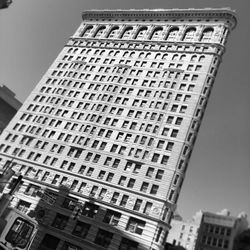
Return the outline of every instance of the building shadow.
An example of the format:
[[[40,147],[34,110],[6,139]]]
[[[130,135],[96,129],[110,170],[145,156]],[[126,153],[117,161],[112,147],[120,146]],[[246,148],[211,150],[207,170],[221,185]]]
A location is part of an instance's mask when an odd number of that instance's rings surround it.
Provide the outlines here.
[[[57,191],[48,189],[48,188],[37,194],[40,198],[40,200],[34,210],[33,210],[28,214],[39,222],[38,231],[31,245],[30,250],[102,250],[106,249],[121,250],[147,250],[151,247],[140,246],[136,241],[136,235],[134,236],[121,229],[121,214],[117,212],[100,205],[101,203],[97,199],[87,196],[86,202],[80,202],[69,188],[61,185]]]

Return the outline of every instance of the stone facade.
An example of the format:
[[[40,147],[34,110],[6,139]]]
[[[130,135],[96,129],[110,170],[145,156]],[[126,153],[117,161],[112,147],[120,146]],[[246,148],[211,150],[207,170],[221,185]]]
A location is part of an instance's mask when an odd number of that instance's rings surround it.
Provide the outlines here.
[[[195,248],[196,242],[198,235],[200,225],[202,216],[202,211],[198,211],[193,217],[191,221],[185,221],[181,218],[176,218],[174,217],[171,222],[171,228],[168,234],[167,241],[167,242],[172,244],[176,246],[180,246],[187,250],[194,250]]]
[[[83,12],[83,22],[71,38],[27,99],[15,118],[9,125],[1,137],[0,153],[4,169],[15,163],[15,169],[25,176],[23,184],[11,204],[28,212],[35,210],[39,218],[41,228],[33,244],[33,249],[81,249],[139,249],[160,250],[164,248],[171,217],[176,205],[195,140],[225,47],[228,35],[237,23],[233,11],[226,9],[205,9],[199,10],[190,9],[186,10],[117,10],[87,11]],[[41,187],[44,193],[43,198],[35,193]],[[43,201],[50,199],[49,205]],[[14,155],[15,161],[9,163]]]
[[[221,250],[219,249],[233,250],[235,240],[243,231],[247,229],[248,225],[247,217],[245,213],[241,213],[238,217],[231,216],[228,210],[222,210],[222,212],[218,213],[204,212],[202,218],[195,250]]]

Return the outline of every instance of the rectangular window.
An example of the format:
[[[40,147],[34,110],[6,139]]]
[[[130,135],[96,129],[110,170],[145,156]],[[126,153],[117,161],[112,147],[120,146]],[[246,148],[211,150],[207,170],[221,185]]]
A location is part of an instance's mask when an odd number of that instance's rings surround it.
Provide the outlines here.
[[[135,179],[131,178],[130,179],[127,186],[129,188],[133,188],[135,183]]]
[[[140,199],[136,199],[135,206],[134,204],[133,210],[135,211],[139,211],[141,207],[143,201]]]
[[[64,229],[66,226],[69,219],[69,217],[59,213],[57,213],[55,218],[52,224],[52,227],[54,227],[60,230],[64,230]]]
[[[103,220],[104,223],[107,223],[113,226],[117,226],[119,222],[121,215],[121,213],[108,209],[107,210],[105,216]]]
[[[82,215],[92,218],[97,214],[99,207],[100,206],[87,202],[84,205],[84,206],[82,210]]]
[[[136,218],[130,217],[130,218],[126,227],[126,230],[131,232],[132,233],[138,234],[141,235],[146,224],[146,222],[138,219]]]
[[[113,237],[113,233],[106,231],[102,229],[99,229],[94,242],[95,242],[95,244],[102,246],[104,248],[108,248]]]
[[[87,223],[85,223],[81,221],[77,221],[77,222],[74,229],[73,228],[72,234],[78,237],[82,238],[86,238],[87,235],[91,225]]]

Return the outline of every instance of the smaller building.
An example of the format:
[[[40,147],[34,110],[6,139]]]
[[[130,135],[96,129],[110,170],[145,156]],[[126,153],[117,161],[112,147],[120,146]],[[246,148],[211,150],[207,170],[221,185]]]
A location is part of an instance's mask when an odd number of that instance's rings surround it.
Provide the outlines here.
[[[175,246],[182,247],[182,249],[190,250],[194,250],[195,246],[201,219],[202,215],[202,211],[198,211],[193,217],[191,221],[183,221],[183,220],[180,215],[176,214],[175,213],[174,217],[171,222],[171,229],[169,232],[167,240],[167,244],[171,244]]]
[[[21,107],[22,103],[15,98],[15,93],[10,90],[9,88],[4,85],[2,86],[0,86],[0,134],[1,134],[3,130],[14,116],[19,108]]]
[[[234,242],[234,248],[232,249],[237,250],[250,250],[250,229],[247,229],[237,236]]]
[[[246,214],[242,213],[237,217],[230,216],[230,212],[225,209],[220,212],[216,214],[217,213],[204,212],[202,217],[200,226],[197,240],[195,250],[217,250],[222,249],[231,250],[233,249],[234,239],[242,232],[247,229],[248,223]]]
[[[165,246],[164,250],[186,250],[186,249],[180,246],[178,246],[168,243],[166,243]]]

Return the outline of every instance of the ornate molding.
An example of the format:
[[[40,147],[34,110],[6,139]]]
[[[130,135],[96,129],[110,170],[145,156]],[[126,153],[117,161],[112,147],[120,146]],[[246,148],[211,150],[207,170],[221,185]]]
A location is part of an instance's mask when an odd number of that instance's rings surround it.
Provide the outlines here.
[[[157,21],[161,20],[163,21],[167,19],[173,20],[180,19],[198,19],[202,18],[206,20],[207,19],[217,19],[224,20],[229,22],[232,29],[236,26],[237,22],[236,16],[234,11],[229,8],[221,8],[217,9],[209,8],[205,8],[203,9],[146,9],[138,10],[134,9],[128,10],[89,10],[83,11],[82,16],[83,20],[94,19],[118,19],[116,18],[123,19],[132,21],[139,20],[148,20],[153,19]]]

